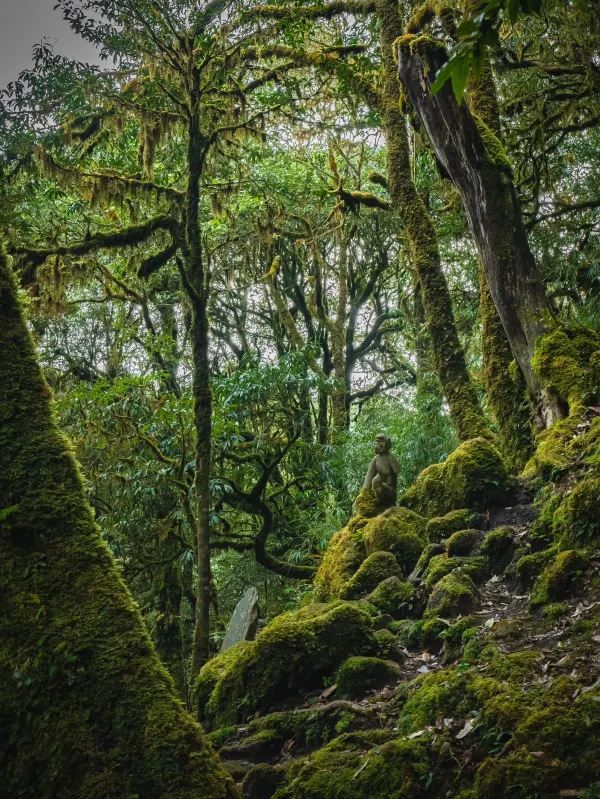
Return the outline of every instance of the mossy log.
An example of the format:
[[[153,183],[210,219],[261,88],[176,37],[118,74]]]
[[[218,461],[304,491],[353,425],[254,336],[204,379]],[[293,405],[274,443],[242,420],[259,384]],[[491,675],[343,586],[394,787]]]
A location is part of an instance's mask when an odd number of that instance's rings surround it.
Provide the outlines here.
[[[155,653],[141,617],[94,522],[77,465],[67,440],[58,430],[50,399],[50,390],[42,376],[18,298],[16,284],[3,250],[0,254],[0,560],[0,726],[2,730],[0,765],[3,796],[28,797],[68,796],[77,799],[105,799],[138,796],[148,799],[213,799],[237,796],[236,789],[220,768],[199,726],[188,716],[177,697],[173,682]]]

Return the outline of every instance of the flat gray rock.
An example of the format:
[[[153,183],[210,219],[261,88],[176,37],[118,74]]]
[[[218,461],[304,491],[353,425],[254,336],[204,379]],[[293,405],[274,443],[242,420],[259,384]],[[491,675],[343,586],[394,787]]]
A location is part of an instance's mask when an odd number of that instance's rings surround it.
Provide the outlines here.
[[[258,616],[259,612],[258,603],[258,593],[255,587],[250,587],[246,591],[241,599],[236,606],[229,623],[227,629],[220,651],[224,652],[240,641],[253,640],[256,635],[258,624]]]

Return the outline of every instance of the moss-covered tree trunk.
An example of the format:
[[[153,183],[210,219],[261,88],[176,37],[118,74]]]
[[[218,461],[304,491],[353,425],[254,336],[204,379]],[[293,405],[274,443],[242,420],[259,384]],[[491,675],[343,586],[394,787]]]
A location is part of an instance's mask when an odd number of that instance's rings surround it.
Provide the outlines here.
[[[530,404],[526,396],[526,386],[521,369],[515,360],[505,331],[491,295],[482,263],[479,272],[480,302],[480,315],[482,326],[483,377],[488,400],[499,429],[504,454],[514,470],[520,471],[532,454],[533,446]],[[471,80],[468,90],[468,99],[473,112],[502,140],[499,107],[491,65],[487,59],[478,78]],[[475,4],[470,0],[469,8]]]
[[[73,799],[118,799],[134,795],[150,799],[191,799],[236,796],[232,783],[219,768],[199,728],[185,712],[171,680],[154,651],[141,618],[96,527],[69,444],[57,428],[50,401],[50,391],[41,374],[18,300],[15,282],[2,251],[0,258],[0,722],[2,733],[0,752],[1,793],[13,797],[69,797]]]
[[[479,251],[492,297],[514,354],[532,394],[543,399],[545,422],[550,423],[564,412],[550,395],[544,395],[532,368],[532,360],[537,340],[550,327],[551,308],[528,242],[509,164],[497,137],[487,125],[473,116],[465,103],[458,105],[448,82],[435,96],[429,91],[433,77],[446,60],[445,50],[426,36],[403,36],[398,50],[399,72],[411,102],[417,113],[439,159],[460,192],[471,231]]]
[[[402,23],[396,0],[378,0],[377,9],[379,20],[384,75],[380,98],[380,109],[387,148],[389,189],[393,207],[398,214],[410,242],[413,263],[420,283],[426,320],[433,347],[436,368],[450,412],[451,420],[459,438],[463,440],[488,433],[488,428],[466,365],[463,349],[458,337],[448,287],[441,266],[436,234],[430,217],[411,177],[407,131],[400,107],[400,87],[393,55],[393,43],[402,32]]]

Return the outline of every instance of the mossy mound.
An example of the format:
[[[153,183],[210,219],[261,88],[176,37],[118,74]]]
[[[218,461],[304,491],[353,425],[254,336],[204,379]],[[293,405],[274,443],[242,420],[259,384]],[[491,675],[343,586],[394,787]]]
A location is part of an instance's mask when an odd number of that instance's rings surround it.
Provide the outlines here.
[[[366,550],[361,525],[367,522],[364,517],[355,517],[348,525],[333,535],[326,549],[314,579],[315,597],[316,601],[325,601],[340,597],[344,592],[345,587],[362,563],[366,556]]]
[[[468,615],[473,609],[477,600],[477,590],[471,578],[460,570],[456,570],[440,579],[435,586],[428,600],[425,616],[429,618],[435,616],[446,618],[453,618],[459,615]]]
[[[481,556],[465,557],[449,557],[445,553],[432,558],[426,571],[424,577],[424,583],[427,590],[431,590],[442,578],[458,569],[475,581],[478,582],[488,576],[488,564],[485,558]]]
[[[600,538],[600,477],[590,476],[580,481],[562,503],[555,513],[553,520],[553,532],[567,543],[581,543]]]
[[[381,582],[368,597],[367,601],[383,614],[389,614],[392,618],[397,619],[403,618],[410,615],[416,598],[416,591],[414,585],[396,576],[392,576]]]
[[[353,656],[343,662],[336,674],[337,691],[339,695],[354,698],[363,696],[369,691],[381,688],[397,681],[401,673],[400,667],[395,662],[373,657]]]
[[[474,528],[478,525],[481,518],[479,514],[472,510],[468,509],[457,509],[448,513],[443,516],[436,516],[428,520],[426,527],[426,536],[430,542],[436,543],[448,538],[454,533],[461,530]]]
[[[588,328],[569,329],[565,328],[558,328],[538,340],[532,363],[533,369],[541,384],[554,393],[568,406],[571,416],[576,409],[593,404],[600,399],[600,334]]]
[[[384,550],[394,554],[404,575],[408,575],[416,564],[425,544],[425,520],[416,513],[401,507],[393,507],[372,519],[365,525],[363,532],[366,549],[368,553]]]
[[[509,571],[517,576],[520,585],[525,588],[531,585],[533,582],[543,570],[556,553],[556,548],[552,547],[541,551],[524,555],[518,558],[511,567]]]
[[[402,572],[394,555],[390,552],[376,551],[367,557],[355,573],[344,586],[341,592],[341,599],[356,599],[364,596],[372,591],[384,580],[390,577],[402,577]]]
[[[200,673],[196,686],[196,696],[205,696],[207,692],[206,680],[213,685],[206,705],[198,707],[200,717],[213,728],[243,721],[258,711],[267,710],[276,702],[307,689],[320,686],[324,677],[332,674],[343,660],[354,654],[370,654],[377,651],[377,643],[372,633],[370,616],[366,610],[354,603],[339,602],[326,605],[312,605],[277,617],[251,642],[243,642],[232,658],[229,652],[217,656],[215,660],[225,659],[225,664],[209,662]]]
[[[392,660],[401,663],[405,660],[405,655],[400,646],[400,643],[396,635],[389,629],[384,628],[374,632],[379,647],[378,652],[378,656],[388,660]]]
[[[508,526],[503,526],[494,529],[485,535],[480,548],[480,554],[487,559],[490,569],[493,574],[501,574],[506,568],[512,559],[514,551],[514,542],[515,532],[513,528]]]
[[[389,506],[389,504],[383,503],[379,500],[373,490],[368,488],[362,488],[355,500],[354,506],[356,512],[356,516],[360,516],[366,518],[371,518],[376,516],[385,511]]]
[[[340,736],[308,759],[291,766],[289,774],[291,780],[287,786],[276,793],[274,799],[373,799],[399,799],[403,797],[414,799],[424,799],[428,795],[426,787],[431,768],[428,740],[378,740],[376,735],[350,735]]]
[[[272,799],[276,791],[285,781],[285,770],[281,767],[277,767],[264,763],[260,763],[252,768],[245,776],[242,783],[242,790],[244,799]]]
[[[483,438],[476,438],[463,442],[443,463],[430,465],[418,476],[413,486],[406,491],[400,500],[400,504],[413,510],[425,517],[443,516],[450,511],[465,508],[492,506],[503,502],[510,496],[511,484],[502,456],[491,442]]]
[[[447,545],[447,552],[449,557],[460,556],[466,556],[472,553],[483,536],[482,532],[476,529],[460,530],[452,534],[448,540]]]
[[[534,607],[565,598],[575,590],[581,577],[589,562],[582,552],[575,550],[567,550],[560,553],[546,566],[537,579],[532,592],[530,603]]]

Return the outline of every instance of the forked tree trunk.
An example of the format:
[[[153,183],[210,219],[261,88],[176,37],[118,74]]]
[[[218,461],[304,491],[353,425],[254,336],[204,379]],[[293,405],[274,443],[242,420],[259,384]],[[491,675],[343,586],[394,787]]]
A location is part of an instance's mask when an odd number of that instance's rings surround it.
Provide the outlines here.
[[[172,681],[156,655],[138,609],[120,577],[112,557],[102,541],[87,502],[79,470],[66,438],[59,432],[50,403],[50,391],[41,374],[17,297],[17,287],[2,249],[0,259],[0,707],[2,795],[9,796],[70,797],[74,799],[117,799],[126,796],[183,799],[223,799],[237,795],[233,784],[220,769],[198,725],[185,713]]]
[[[464,102],[460,106],[455,99],[449,81],[435,96],[430,92],[431,84],[437,72],[447,59],[445,51],[426,36],[411,37],[405,36],[398,50],[399,73],[411,102],[418,115],[438,158],[459,190],[472,234],[478,249],[492,297],[514,354],[532,394],[537,398],[542,393],[531,364],[538,338],[547,331],[551,322],[552,311],[529,245],[509,165],[503,154],[499,140],[483,122],[475,119]],[[563,411],[548,397],[544,397],[547,424],[559,417]]]

